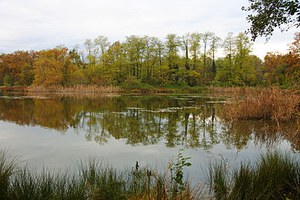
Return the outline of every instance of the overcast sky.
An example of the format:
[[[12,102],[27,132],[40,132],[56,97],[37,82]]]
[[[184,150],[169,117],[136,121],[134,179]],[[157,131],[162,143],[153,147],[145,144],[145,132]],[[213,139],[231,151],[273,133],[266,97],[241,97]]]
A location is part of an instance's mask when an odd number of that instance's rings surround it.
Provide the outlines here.
[[[172,33],[179,35],[189,32],[201,32],[212,31],[223,39],[226,37],[227,33],[232,32],[236,35],[240,32],[244,32],[249,26],[246,20],[247,13],[241,10],[241,6],[248,6],[248,0],[139,0],[27,0],[0,0],[0,53],[8,53],[17,50],[33,50],[48,49],[62,44],[70,48],[82,44],[87,39],[93,39],[100,35],[107,36],[111,42],[118,40],[124,41],[126,36],[135,35],[141,35],[155,36],[163,39],[167,34]],[[273,37],[265,45],[265,38],[261,38],[256,41],[252,47],[253,53],[262,58],[269,51],[274,51],[285,52],[288,48],[287,44],[292,42],[294,33],[296,29],[283,33],[277,31]]]

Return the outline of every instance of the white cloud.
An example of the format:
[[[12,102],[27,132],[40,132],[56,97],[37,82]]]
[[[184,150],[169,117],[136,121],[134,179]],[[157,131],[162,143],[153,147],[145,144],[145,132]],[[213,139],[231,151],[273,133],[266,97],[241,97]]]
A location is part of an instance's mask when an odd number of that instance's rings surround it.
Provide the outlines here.
[[[89,38],[93,39],[99,35],[104,35],[108,37],[112,40],[124,40],[125,37],[131,35],[147,35],[163,38],[169,33],[173,33],[181,35],[187,32],[202,32],[211,31],[223,38],[230,32],[238,33],[243,31],[249,27],[245,18],[247,14],[241,10],[241,6],[249,4],[247,0],[233,1],[207,0],[94,0],[23,0],[0,0],[0,52],[9,52],[17,50],[51,48],[61,44],[65,44],[71,47],[77,44],[82,44],[84,40]],[[253,50],[262,56],[266,52],[275,48],[281,49],[286,48],[286,44],[290,42],[293,35],[291,31],[285,39],[280,38],[283,34],[278,34],[269,42],[273,45],[265,45],[263,41],[259,40],[253,48],[259,47],[259,50]]]

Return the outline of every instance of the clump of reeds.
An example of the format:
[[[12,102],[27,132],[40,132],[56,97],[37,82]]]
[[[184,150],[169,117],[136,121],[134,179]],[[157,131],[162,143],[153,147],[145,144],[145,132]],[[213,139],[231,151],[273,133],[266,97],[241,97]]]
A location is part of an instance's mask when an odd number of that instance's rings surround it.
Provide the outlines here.
[[[25,89],[26,92],[43,92],[58,93],[73,94],[80,93],[78,94],[90,93],[94,94],[99,93],[115,93],[120,92],[120,88],[112,86],[108,86],[88,85],[77,85],[65,87],[63,86],[58,85],[56,86],[50,86],[46,87],[40,86],[30,86]]]
[[[230,200],[243,199],[243,200],[258,199],[264,200],[269,199],[280,199],[284,200],[289,199],[300,199],[300,174],[299,161],[286,154],[281,154],[277,152],[272,152],[262,156],[256,165],[245,164],[241,164],[239,168],[232,171],[229,171],[228,167],[225,162],[221,162],[211,165],[209,174],[210,186],[216,199],[226,199]]]
[[[11,179],[12,174],[15,172],[16,166],[16,159],[8,156],[6,150],[1,150],[0,153],[0,199],[5,199],[6,195],[7,196]]]
[[[300,107],[300,95],[292,91],[286,91],[276,88],[266,88],[264,89],[246,89],[239,92],[241,93],[236,93],[233,99],[229,103],[225,104],[224,109],[223,116],[226,120],[247,119],[269,119],[279,121],[284,121],[299,117]]]

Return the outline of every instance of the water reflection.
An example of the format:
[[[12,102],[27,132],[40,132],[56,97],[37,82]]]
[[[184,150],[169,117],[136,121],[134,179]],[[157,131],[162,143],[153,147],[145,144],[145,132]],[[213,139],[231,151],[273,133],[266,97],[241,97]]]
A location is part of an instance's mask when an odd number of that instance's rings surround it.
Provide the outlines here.
[[[205,150],[210,150],[216,145],[222,143],[229,149],[233,148],[239,150],[247,148],[249,141],[254,141],[256,145],[266,144],[269,146],[275,146],[283,140],[287,140],[291,143],[294,150],[299,150],[300,146],[299,129],[300,125],[299,122],[288,122],[279,125],[269,121],[238,121],[233,123],[224,121],[222,118],[226,113],[222,113],[222,103],[213,103],[215,99],[193,96],[117,96],[113,97],[89,98],[63,97],[40,98],[20,97],[0,97],[0,120],[13,122],[23,126],[40,126],[45,128],[54,129],[64,134],[69,130],[73,130],[76,132],[84,132],[85,136],[88,141],[95,141],[100,144],[106,143],[112,138],[123,141],[128,144],[135,145],[141,144],[146,145],[156,144],[162,142],[168,147],[183,146],[187,148],[201,148]]]

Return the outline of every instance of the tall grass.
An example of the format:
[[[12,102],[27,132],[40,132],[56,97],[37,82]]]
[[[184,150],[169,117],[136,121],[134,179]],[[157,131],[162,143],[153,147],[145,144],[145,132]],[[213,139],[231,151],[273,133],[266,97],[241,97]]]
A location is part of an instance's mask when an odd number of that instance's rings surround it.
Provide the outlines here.
[[[15,172],[16,166],[16,158],[10,157],[8,155],[6,150],[1,150],[0,153],[0,199],[4,199],[7,195],[8,194],[9,186],[11,179],[12,174]]]
[[[230,200],[241,199],[245,200],[256,199],[266,200],[271,199],[280,199],[284,200],[289,199],[300,199],[300,174],[299,161],[286,154],[282,154],[278,152],[272,152],[262,156],[256,165],[245,164],[241,164],[239,168],[232,171],[229,171],[225,163],[220,162],[212,165],[209,175],[210,185],[216,199],[226,199]]]
[[[206,186],[191,187],[189,183],[185,181],[183,189],[174,193],[173,183],[166,174],[162,175],[152,170],[146,169],[136,169],[120,171],[108,166],[104,166],[102,162],[92,159],[85,162],[79,162],[78,169],[75,173],[50,171],[45,169],[40,172],[30,170],[28,167],[19,168],[16,164],[16,160],[7,156],[7,151],[2,151],[0,158],[1,167],[0,172],[1,176],[0,189],[1,194],[0,199],[11,200],[29,199],[32,200],[62,200],[66,199],[83,200],[102,200],[110,199],[119,200],[128,199],[132,200],[173,199],[189,200],[198,199],[264,199],[300,199],[300,165],[299,161],[285,154],[281,154],[277,152],[269,153],[262,156],[256,165],[245,164],[241,164],[239,168],[231,171],[224,160],[211,165],[209,169],[209,185],[212,192],[209,194]]]
[[[16,160],[8,160],[7,152],[2,150],[0,158],[0,193],[0,199],[11,200],[54,200],[62,200],[66,199],[79,200],[103,200],[112,199],[116,200],[131,199],[180,199],[202,199],[200,196],[205,192],[197,188],[191,189],[186,181],[186,187],[180,192],[175,195],[172,192],[172,186],[167,175],[162,175],[152,170],[139,168],[139,169],[119,171],[111,167],[102,165],[104,164],[94,159],[78,163],[78,171],[73,173],[52,171],[44,169],[40,172],[31,170],[27,167],[20,168],[16,164]]]
[[[300,117],[300,95],[295,92],[291,91],[285,91],[278,88],[249,89],[239,90],[239,93],[235,94],[233,99],[229,103],[225,105],[224,110],[224,118],[228,120],[245,119],[268,119],[277,121],[284,121]]]

